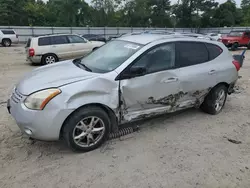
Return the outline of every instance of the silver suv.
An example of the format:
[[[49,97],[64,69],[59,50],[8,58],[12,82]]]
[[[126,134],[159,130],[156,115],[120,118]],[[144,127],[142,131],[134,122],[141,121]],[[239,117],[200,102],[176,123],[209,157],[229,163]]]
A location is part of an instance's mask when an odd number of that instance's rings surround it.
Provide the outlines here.
[[[207,113],[214,115],[220,113],[227,99],[227,95],[232,93],[235,84],[238,78],[238,72],[240,68],[239,62],[235,61],[224,45],[218,42],[179,36],[167,36],[150,34],[129,36],[113,40],[85,57],[71,61],[66,61],[36,69],[26,76],[14,89],[8,104],[9,111],[16,121],[21,130],[31,138],[49,141],[63,139],[73,150],[84,151],[90,151],[100,146],[108,138],[109,134],[122,124],[161,114],[170,113],[192,107],[200,108]]]
[[[12,44],[16,44],[20,41],[19,40],[18,36],[14,30],[10,29],[1,29],[0,32],[0,44],[1,42],[2,46],[6,47],[10,47]]]
[[[27,43],[25,49],[26,49],[26,53],[27,61],[33,63],[51,64],[56,62],[59,61],[64,60],[71,59],[84,56],[106,43],[98,41],[89,41],[86,39],[78,35],[74,34],[55,34],[53,35],[49,35],[30,38]]]

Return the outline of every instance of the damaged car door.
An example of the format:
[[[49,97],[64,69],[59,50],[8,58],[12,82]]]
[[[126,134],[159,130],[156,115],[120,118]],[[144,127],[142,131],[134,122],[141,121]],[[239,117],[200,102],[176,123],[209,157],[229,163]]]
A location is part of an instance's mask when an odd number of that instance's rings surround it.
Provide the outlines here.
[[[179,80],[178,75],[179,70],[175,67],[175,43],[165,43],[153,47],[145,52],[140,56],[133,62],[121,73],[120,78],[120,91],[122,104],[121,108],[122,116],[122,121],[126,122],[144,118],[167,112],[171,112],[177,104],[180,96],[180,90],[179,86],[180,84]]]
[[[179,69],[179,77],[181,90],[184,94],[180,101],[180,108],[185,108],[192,107],[197,105],[197,107],[202,103],[206,95],[209,93],[210,89],[214,87],[217,83],[216,75],[218,74],[218,60],[214,61],[210,59],[211,51],[209,54],[208,50],[210,46],[206,46],[206,44],[202,42],[182,41],[184,42],[176,42],[176,49],[177,53],[176,64]],[[219,46],[218,49],[216,47],[214,54],[216,58],[221,52]]]

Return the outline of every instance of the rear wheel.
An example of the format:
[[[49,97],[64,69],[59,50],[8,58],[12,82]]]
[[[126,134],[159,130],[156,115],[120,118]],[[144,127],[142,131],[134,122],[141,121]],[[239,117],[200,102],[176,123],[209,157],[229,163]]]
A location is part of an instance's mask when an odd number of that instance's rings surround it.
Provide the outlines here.
[[[247,46],[247,49],[250,49],[250,42]]]
[[[3,39],[2,41],[2,45],[5,47],[10,47],[11,45],[11,40],[9,39]]]
[[[236,43],[232,44],[231,50],[233,51],[237,50],[239,45],[237,44],[239,43]]]
[[[65,123],[64,127],[63,128],[63,137],[67,144],[73,151],[86,152],[93,150],[97,148],[103,144],[107,139],[110,132],[110,121],[109,117],[105,111],[98,107],[85,107],[87,108],[82,108],[73,113],[68,119]]]
[[[202,105],[201,104],[201,109],[205,112],[209,114],[214,115],[219,114],[222,110],[225,104],[227,98],[227,94],[228,88],[224,85],[219,85],[212,89],[208,95],[206,97]]]
[[[54,54],[46,54],[48,55],[44,55],[42,58],[42,64],[46,65],[51,64],[52,64],[58,61],[57,58]]]

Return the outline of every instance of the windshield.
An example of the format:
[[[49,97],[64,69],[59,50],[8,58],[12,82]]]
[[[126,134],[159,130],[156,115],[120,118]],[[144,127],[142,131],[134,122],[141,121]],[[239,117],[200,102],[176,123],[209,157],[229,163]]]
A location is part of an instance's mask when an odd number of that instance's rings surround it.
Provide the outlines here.
[[[239,32],[233,31],[235,32],[231,32],[230,31],[229,36],[233,36],[238,37],[243,35],[243,32]]]
[[[118,67],[122,64],[130,57],[142,47],[141,45],[134,43],[126,41],[122,41],[116,40],[108,43],[99,48],[88,55],[81,60],[81,64],[82,64],[90,69],[94,72],[99,73],[104,73],[112,71]]]

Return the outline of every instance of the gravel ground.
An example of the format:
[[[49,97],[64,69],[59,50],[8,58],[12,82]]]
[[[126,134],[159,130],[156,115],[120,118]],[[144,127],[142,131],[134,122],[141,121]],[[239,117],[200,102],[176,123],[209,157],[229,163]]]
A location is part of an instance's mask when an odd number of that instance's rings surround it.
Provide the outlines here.
[[[10,48],[0,47],[0,145],[0,188],[7,188],[33,187],[74,188],[82,187],[97,188],[139,188],[173,188],[237,188],[250,188],[250,100],[249,96],[250,92],[250,52],[247,51],[245,65],[240,72],[241,78],[237,84],[238,92],[230,96],[222,113],[216,116],[207,115],[198,110],[193,109],[174,115],[155,118],[142,123],[138,123],[141,127],[140,131],[116,140],[109,141],[99,149],[88,153],[80,154],[73,153],[60,142],[47,143],[38,141],[32,142],[20,133],[15,122],[7,112],[4,103],[7,99],[14,84],[26,73],[35,68],[25,62],[24,46],[15,46]],[[233,139],[243,142],[240,144],[235,144],[227,140]]]

